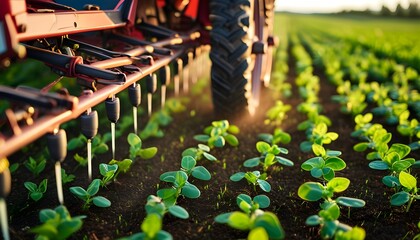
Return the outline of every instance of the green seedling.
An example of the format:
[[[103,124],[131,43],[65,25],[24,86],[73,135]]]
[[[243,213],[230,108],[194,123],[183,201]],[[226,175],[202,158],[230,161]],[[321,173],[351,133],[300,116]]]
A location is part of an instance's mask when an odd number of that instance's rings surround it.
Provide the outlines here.
[[[201,194],[200,190],[194,185],[188,182],[188,174],[184,171],[175,171],[173,172],[169,172],[163,173],[160,177],[161,181],[167,182],[172,184],[172,188],[167,188],[161,189],[157,191],[157,196],[163,199],[164,204],[167,206],[171,206],[175,204],[179,196],[182,195],[188,198],[198,198]]]
[[[117,165],[118,167],[116,173],[114,175],[114,179],[115,181],[117,177],[122,171],[122,173],[126,173],[130,168],[132,164],[133,161],[130,159],[126,159],[119,161],[114,159],[109,162],[109,165]]]
[[[284,231],[276,215],[270,212],[266,212],[260,209],[267,208],[270,204],[270,199],[264,195],[259,195],[253,198],[245,194],[240,194],[236,200],[238,207],[243,211],[239,211],[224,213],[217,216],[216,215],[215,222],[228,225],[233,228],[244,231],[249,231],[248,237],[247,239],[255,240],[260,239],[284,239],[285,235]]]
[[[233,174],[230,178],[231,181],[237,182],[245,178],[249,184],[253,185],[254,189],[255,192],[257,184],[262,190],[266,192],[270,192],[271,190],[271,185],[266,181],[267,177],[266,173],[262,174],[261,175],[260,171],[255,171],[251,172],[240,172]]]
[[[409,154],[411,150],[409,146],[402,144],[397,143],[390,146],[389,150],[387,145],[385,145],[376,152],[374,152],[376,157],[375,159],[381,159],[379,160],[374,160],[369,163],[369,167],[376,170],[389,170],[393,174],[398,174],[399,172],[407,170],[409,168],[416,162],[414,158],[404,158]]]
[[[230,125],[227,120],[223,120],[219,121],[214,121],[211,126],[206,127],[204,131],[205,134],[195,135],[194,138],[195,140],[206,143],[211,148],[216,147],[221,148],[219,147],[224,147],[226,142],[230,145],[235,147],[239,145],[239,141],[234,134],[239,134],[239,128],[234,125]]]
[[[291,105],[285,104],[282,101],[278,100],[277,100],[274,106],[269,109],[266,113],[266,115],[267,119],[263,122],[266,124],[271,124],[276,126],[280,126],[284,120],[287,116],[287,112],[291,110]]]
[[[47,179],[43,179],[39,185],[38,185],[32,182],[25,182],[24,184],[25,188],[29,191],[29,197],[33,200],[37,202],[38,201],[42,198],[44,193],[47,191],[47,187],[48,181]]]
[[[335,172],[342,170],[346,167],[346,163],[340,158],[341,152],[337,151],[326,150],[323,146],[316,144],[312,145],[312,149],[316,157],[311,158],[302,163],[301,168],[306,171],[310,171],[311,175],[316,178],[322,178],[328,181],[335,177]]]
[[[322,239],[328,239],[353,240],[363,240],[365,237],[365,233],[364,229],[357,227],[352,228],[352,227],[345,224],[341,223],[338,219],[340,215],[340,208],[336,203],[332,202],[326,202],[321,205],[322,210],[317,215],[313,215],[307,218],[305,223],[309,226],[320,226],[320,235]]]
[[[115,177],[115,175],[118,169],[118,165],[117,164],[111,165],[105,164],[103,163],[99,165],[99,167],[100,173],[103,177],[100,184],[103,187],[109,184]]]
[[[155,156],[157,152],[158,149],[155,147],[153,147],[142,149],[142,141],[139,136],[133,133],[130,133],[127,138],[127,140],[130,146],[130,151],[129,149],[130,155],[130,159],[135,160],[137,156],[143,159],[149,159]]]
[[[161,198],[157,196],[151,195],[147,198],[147,202],[145,206],[146,212],[148,215],[152,214],[156,214],[162,217],[167,213],[170,213],[171,215],[181,219],[188,219],[189,217],[189,213],[182,207],[178,205],[174,204],[170,205],[166,205],[167,201],[166,202]]]
[[[210,161],[217,161],[217,158],[210,154],[210,147],[209,147],[206,145],[202,144],[198,144],[198,145],[195,149],[195,147],[188,148],[183,151],[182,156],[190,156],[197,160],[198,161],[204,158]]]
[[[370,128],[367,137],[367,142],[361,142],[355,145],[353,148],[355,151],[360,152],[366,151],[368,148],[371,149],[379,151],[383,151],[383,149],[387,150],[388,146],[387,144],[391,141],[392,137],[392,134],[386,131],[383,127],[379,125],[375,125]],[[371,153],[370,155],[378,155],[375,153]],[[370,130],[375,131],[371,134]],[[373,159],[369,159],[369,155],[368,154],[368,159],[371,160]]]
[[[70,188],[70,192],[80,199],[84,201],[83,208],[85,210],[86,210],[93,204],[98,207],[102,207],[102,208],[111,206],[111,202],[106,198],[101,196],[95,196],[98,192],[100,187],[101,181],[100,179],[94,179],[91,183],[86,190],[83,188],[79,186],[72,187]]]
[[[340,109],[342,113],[356,115],[362,113],[366,108],[368,106],[366,102],[366,96],[364,92],[360,89],[354,89],[344,95],[337,95],[332,97],[333,101],[337,102],[341,104],[341,108]]]
[[[162,218],[160,215],[153,213],[149,214],[148,214],[141,225],[141,229],[142,231],[141,233],[133,234],[133,235],[129,237],[122,238],[119,240],[172,240],[173,238],[171,234],[163,230],[162,229]]]
[[[69,183],[73,181],[74,181],[75,177],[75,175],[71,174],[67,174],[65,170],[65,169],[62,168],[61,171],[62,183],[64,184]]]
[[[261,142],[257,142],[256,147],[257,151],[261,154],[260,157],[257,157],[246,160],[243,164],[246,167],[255,167],[259,165],[263,165],[263,171],[266,172],[270,166],[274,165],[275,163],[279,163],[286,166],[294,166],[293,162],[288,159],[284,158],[285,157],[277,156],[281,153],[284,154],[288,154],[288,150],[284,148],[278,146],[274,144],[270,146],[268,143],[260,141]]]
[[[349,179],[341,177],[335,177],[325,184],[324,185],[320,183],[316,182],[306,182],[300,186],[298,190],[298,194],[303,200],[310,201],[316,201],[324,199],[324,202],[335,203],[342,206],[359,208],[365,206],[365,201],[359,199],[341,196],[335,199],[336,200],[332,199],[335,193],[339,193],[345,191],[348,187],[350,183]]]
[[[330,144],[330,143],[338,138],[338,134],[334,132],[328,132],[328,129],[327,124],[323,123],[322,123],[315,125],[310,136],[308,137],[308,141],[305,141],[300,144],[300,149],[304,152],[308,152],[312,150],[312,145],[315,144],[321,145],[321,146],[325,144]]]
[[[291,142],[291,135],[279,128],[276,128],[273,134],[263,133],[258,135],[259,140],[265,141],[266,142],[270,144],[277,144],[281,143],[283,144],[287,144]]]
[[[63,240],[68,238],[82,227],[83,223],[83,219],[87,216],[80,216],[72,217],[68,211],[65,206],[59,206],[54,209],[45,209],[41,210],[39,214],[39,218],[41,222],[41,225],[31,228],[30,232],[37,234],[36,240]]]
[[[36,177],[45,169],[46,164],[46,160],[43,156],[36,160],[34,158],[30,157],[29,158],[24,164],[27,169]]]
[[[397,128],[397,129],[400,134],[404,136],[408,136],[411,144],[413,141],[413,137],[415,137],[420,140],[420,126],[418,121],[416,118],[409,120],[410,111],[406,110],[399,117],[399,124]]]
[[[14,163],[10,165],[9,168],[10,173],[12,174],[17,171],[20,166],[20,164],[18,163]]]
[[[331,125],[331,121],[327,116],[319,114],[319,112],[317,111],[312,111],[307,114],[308,120],[306,120],[300,123],[297,128],[298,128],[299,131],[305,131],[305,132],[307,136],[311,135],[314,127],[322,123],[327,124],[325,125],[329,126]]]
[[[418,193],[419,188],[417,186],[417,178],[412,175],[409,173],[402,171],[401,170],[398,177],[399,183],[402,187],[402,190],[398,192],[393,195],[392,196],[390,201],[392,206],[401,206],[405,204],[407,204],[406,211],[407,213],[409,211],[412,204],[414,200],[420,200],[420,196]]]
[[[73,157],[76,162],[78,162],[78,166],[82,166],[83,167],[87,166],[88,162],[88,161],[87,157],[83,157],[76,153]]]

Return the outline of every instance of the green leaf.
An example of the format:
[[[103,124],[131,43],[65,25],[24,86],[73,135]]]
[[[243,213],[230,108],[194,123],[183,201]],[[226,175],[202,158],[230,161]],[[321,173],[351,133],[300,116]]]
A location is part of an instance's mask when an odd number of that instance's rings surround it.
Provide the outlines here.
[[[211,179],[211,175],[210,173],[205,167],[201,166],[197,166],[192,169],[192,176],[193,176],[198,179],[207,181]]]
[[[138,146],[140,149],[142,144],[142,139],[141,141],[140,137],[133,133],[129,133],[128,137],[127,135],[127,140],[130,146]]]
[[[236,125],[230,125],[227,130],[229,132],[236,135],[237,134],[241,131],[240,130]]]
[[[220,136],[216,136],[214,139],[213,144],[214,146],[219,148],[224,146],[225,145],[225,141],[224,137]]]
[[[154,239],[158,232],[161,230],[162,226],[162,221],[161,217],[157,214],[155,213],[151,213],[153,214],[148,214],[145,219],[142,223],[141,226],[141,230],[146,234],[149,239]]]
[[[239,205],[239,208],[244,212],[247,214],[250,214],[251,213],[252,205],[248,203],[245,201],[241,201]]]
[[[376,170],[388,170],[389,168],[388,164],[387,163],[382,161],[383,160],[376,160],[374,161],[373,161],[369,163],[369,167]]]
[[[271,190],[271,186],[267,181],[260,179],[258,179],[257,182],[258,183],[260,188],[264,191],[266,192],[270,192]]]
[[[391,205],[396,206],[401,206],[408,202],[410,199],[410,194],[404,191],[400,191],[402,192],[398,192],[392,195],[390,201]]]
[[[397,161],[393,163],[391,169],[396,172],[399,172],[404,171],[409,168],[412,164],[410,161],[402,160],[398,161]]]
[[[139,150],[138,155],[143,159],[149,159],[155,156],[158,150],[156,147],[149,147],[151,148],[147,148]]]
[[[307,201],[317,201],[321,199],[323,195],[323,187],[320,183],[314,182],[306,182],[300,186],[298,190],[298,196]]]
[[[335,157],[329,157],[325,162],[325,166],[330,168],[334,170],[335,171],[343,170],[346,166],[346,164],[341,158]]]
[[[198,141],[201,142],[206,142],[204,143],[208,142],[209,138],[210,140],[210,136],[202,134],[203,135],[195,135],[193,138]]]
[[[206,152],[203,152],[203,156],[208,160],[213,161],[217,161],[217,158],[210,154]]]
[[[263,227],[256,227],[258,228],[253,228],[249,233],[247,239],[248,240],[269,240],[269,237],[267,233]]]
[[[313,216],[308,217],[305,222],[306,225],[311,226],[316,226],[321,224],[321,218],[317,215],[311,215]]]
[[[265,142],[260,141],[256,143],[256,148],[258,152],[262,154],[267,153],[270,149],[271,148],[269,144]]]
[[[254,197],[253,200],[255,203],[259,203],[258,204],[261,209],[269,207],[270,203],[270,199],[265,195],[258,195]]]
[[[218,223],[224,224],[229,222],[229,219],[232,213],[228,212],[230,213],[224,213],[219,215],[215,217],[214,221]]]
[[[312,176],[316,178],[321,178],[319,177],[323,176],[323,169],[319,168],[314,168],[310,170],[311,176]]]
[[[61,223],[58,227],[58,232],[61,238],[66,239],[72,235],[73,233],[77,231],[82,227],[83,223],[81,219],[73,218],[74,219],[69,219]]]
[[[257,216],[254,223],[254,227],[263,227],[271,239],[283,239],[285,238],[285,234],[283,229],[276,215],[270,212],[265,212],[261,215]]]
[[[204,151],[205,152],[209,152],[210,151],[210,147],[204,144],[198,144],[198,149],[200,149]]]
[[[239,212],[235,211],[237,212],[234,212],[229,216],[228,225],[236,229],[243,230],[248,230],[250,227],[251,222],[250,221],[249,217],[245,213]]]
[[[231,134],[226,134],[228,135],[224,136],[225,139],[228,144],[234,147],[238,146],[239,145],[239,141],[238,140],[235,136]]]
[[[181,194],[188,198],[193,198],[191,199],[197,198],[201,195],[200,191],[195,185],[188,183],[187,182],[181,190]]]
[[[43,179],[45,180],[42,180],[38,187],[38,191],[42,193],[45,193],[47,189],[47,187],[48,179]]]
[[[193,157],[189,156],[184,156],[181,161],[181,167],[188,171],[192,170],[195,166],[196,165],[196,161]]]
[[[246,194],[239,194],[236,199],[236,202],[239,207],[241,203],[241,202],[245,202],[250,205],[252,205],[252,200],[250,196]]]
[[[343,206],[349,207],[353,207],[357,208],[364,207],[366,202],[360,199],[353,198],[347,197],[338,197],[336,200],[337,203]]]
[[[183,207],[176,205],[175,205],[168,208],[169,213],[170,213],[174,216],[183,219],[187,219],[189,218],[189,214],[188,213]]]
[[[109,150],[108,146],[105,143],[101,143],[93,149],[91,150],[96,154],[101,154],[105,153]]]
[[[329,239],[333,237],[335,232],[336,232],[337,226],[337,222],[335,221],[326,221],[321,229],[321,230],[320,234],[323,239]]]
[[[47,221],[47,220],[54,219],[56,216],[57,215],[55,211],[51,209],[44,209],[40,211],[39,216],[40,222],[43,223]]]
[[[53,239],[57,237],[58,236],[58,232],[56,227],[54,225],[46,223],[45,223],[41,225],[30,229],[30,232],[37,234],[41,236],[46,236],[48,240],[49,239]]]
[[[99,190],[100,184],[100,179],[94,179],[86,190],[88,195],[93,196],[97,194]]]
[[[33,201],[38,201],[43,197],[43,193],[39,192],[31,192],[30,195],[31,199],[35,200]]]
[[[312,149],[312,143],[308,141],[303,141],[302,143],[301,141],[300,147],[301,151],[306,152],[310,152]]]
[[[86,200],[87,199],[89,195],[86,190],[78,186],[74,187],[70,187],[70,192],[77,196],[78,197],[83,200]]]
[[[292,166],[294,166],[294,163],[290,160],[286,158],[278,156],[275,157],[275,158],[280,164],[291,167]]]
[[[188,176],[185,172],[181,171],[177,171],[175,174],[175,181],[173,182],[176,187],[178,187],[182,186],[187,182]]]
[[[318,144],[313,144],[312,146],[312,150],[315,155],[317,156],[321,156],[321,157],[326,155],[326,151],[323,146],[322,146]]]
[[[327,183],[327,187],[332,189],[335,192],[340,192],[345,191],[348,187],[350,183],[350,180],[346,178],[342,177],[337,177],[332,179]]]
[[[101,175],[105,177],[108,176],[112,176],[118,169],[118,165],[114,164],[116,165],[110,165],[103,163],[102,162],[99,166],[100,172]]]
[[[93,200],[93,204],[98,207],[103,207],[101,208],[109,207],[111,206],[111,202],[106,198],[101,196],[97,196],[92,199]]]
[[[74,138],[70,140],[67,145],[67,149],[70,151],[83,147],[85,143],[79,138]]]
[[[255,167],[259,165],[260,163],[260,157],[254,157],[256,158],[252,158],[247,160],[243,163],[243,166],[248,167]]]
[[[301,168],[304,170],[309,171],[314,168],[321,168],[323,167],[325,163],[322,157],[316,157],[309,159],[303,163],[302,162]]]
[[[407,189],[411,190],[417,187],[417,179],[409,173],[405,172],[400,172],[399,176],[399,180],[402,186],[406,187]]]
[[[394,176],[385,176],[382,178],[382,182],[387,186],[392,188],[401,186],[401,185],[398,178]]]
[[[402,159],[410,153],[411,149],[408,145],[397,143],[394,144],[393,143],[389,150],[389,152],[396,152],[400,157],[400,159]]]
[[[184,157],[186,156],[190,156],[196,158],[198,150],[195,148],[189,148],[185,149],[182,153],[183,158]]]
[[[230,177],[231,182],[232,181],[237,182],[241,180],[245,177],[245,173],[243,172],[239,172],[234,174]]]
[[[25,188],[29,190],[30,192],[34,192],[37,191],[38,186],[34,183],[30,182],[24,182],[24,184]]]
[[[165,188],[163,189],[159,189],[157,192],[157,196],[161,198],[162,199],[166,199],[176,196],[177,192],[177,190],[173,188]]]
[[[369,146],[369,143],[365,142],[360,142],[362,143],[359,143],[355,145],[354,145],[353,149],[358,152],[362,152],[366,150]]]

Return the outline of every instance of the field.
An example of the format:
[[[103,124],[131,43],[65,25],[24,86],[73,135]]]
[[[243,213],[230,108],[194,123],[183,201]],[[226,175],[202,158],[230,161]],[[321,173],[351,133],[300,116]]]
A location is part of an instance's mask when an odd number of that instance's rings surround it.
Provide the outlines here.
[[[173,87],[169,89],[171,97],[164,110],[157,111],[152,118],[147,117],[146,105],[142,103],[139,124],[143,146],[139,146],[132,134],[131,108],[123,103],[129,100],[126,93],[119,96],[123,104],[121,120],[117,125],[118,138],[114,160],[133,159],[130,170],[118,172],[109,168],[100,170],[98,166],[113,159],[108,136],[109,124],[102,105],[97,107],[100,117],[99,137],[94,144],[97,151],[93,160],[93,178],[101,179],[104,186],[100,187],[99,195],[107,198],[112,204],[107,208],[98,208],[95,203],[86,210],[74,187],[71,194],[70,187],[80,186],[86,190],[90,183],[83,161],[86,154],[85,140],[79,137],[77,121],[68,123],[69,152],[62,165],[67,174],[73,174],[75,178],[64,185],[65,205],[72,216],[85,215],[82,228],[73,235],[71,239],[116,239],[147,231],[161,234],[161,239],[169,233],[176,239],[255,239],[264,239],[259,235],[248,235],[249,228],[258,229],[245,217],[232,224],[237,230],[214,219],[220,214],[235,211],[251,212],[252,202],[243,200],[239,208],[237,204],[238,194],[246,194],[252,197],[263,194],[270,198],[270,205],[263,211],[273,213],[281,224],[281,230],[273,223],[273,235],[291,239],[352,239],[420,239],[420,208],[418,186],[420,151],[420,44],[420,21],[389,19],[375,17],[283,14],[276,14],[275,32],[281,42],[276,51],[271,85],[263,91],[261,104],[254,116],[243,115],[229,117],[230,129],[223,141],[219,139],[205,143],[212,148],[201,147],[188,153],[200,158],[196,165],[206,167],[194,169],[183,151],[204,142],[196,141],[208,139],[202,135],[206,127],[219,120],[212,112],[208,68],[204,68],[199,80],[188,92],[172,98]],[[40,224],[39,213],[41,209],[54,209],[58,205],[54,183],[54,167],[44,150],[46,141],[41,140],[10,156],[9,160],[17,169],[12,174],[12,191],[7,200],[12,239],[32,239],[35,235],[28,230]],[[28,192],[25,182],[39,183],[48,178],[48,188],[37,202]],[[165,204],[174,200],[179,207],[169,209],[163,219],[155,219],[153,213],[159,210],[160,202],[149,195],[158,195]],[[244,178],[234,179],[233,174],[252,171],[265,173],[251,184]],[[33,160],[32,166],[46,164],[45,170],[35,174],[24,165],[30,165],[30,156]],[[154,97],[154,109],[159,109],[159,97],[157,93]],[[227,126],[227,121],[213,124],[221,129]],[[263,197],[255,201],[263,208]],[[165,189],[177,189],[177,195]],[[12,73],[1,73],[5,78]],[[188,187],[182,191],[188,178]]]

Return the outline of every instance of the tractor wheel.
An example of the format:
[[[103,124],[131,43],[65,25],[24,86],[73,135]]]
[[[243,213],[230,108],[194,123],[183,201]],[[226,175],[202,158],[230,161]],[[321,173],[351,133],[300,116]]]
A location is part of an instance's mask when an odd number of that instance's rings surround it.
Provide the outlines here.
[[[211,45],[210,58],[212,62],[211,72],[213,105],[217,114],[225,115],[243,112],[247,109],[248,103],[252,98],[251,84],[247,79],[251,79],[253,64],[251,52],[255,34],[253,16],[254,0],[210,0],[210,19],[212,23],[212,29],[210,33]]]

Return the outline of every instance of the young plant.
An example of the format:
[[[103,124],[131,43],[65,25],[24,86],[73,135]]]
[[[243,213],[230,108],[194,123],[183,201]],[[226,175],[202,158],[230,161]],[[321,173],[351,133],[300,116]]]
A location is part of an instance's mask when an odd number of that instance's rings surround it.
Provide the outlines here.
[[[334,203],[342,206],[349,207],[354,207],[359,208],[365,206],[365,201],[359,199],[341,196],[333,200],[334,193],[339,193],[345,191],[348,187],[350,183],[349,179],[341,177],[335,177],[325,184],[324,185],[320,183],[316,182],[306,182],[299,187],[298,192],[298,196],[304,200],[309,201],[317,201],[323,199],[325,203]]]
[[[270,144],[277,144],[281,143],[283,144],[287,144],[291,142],[291,135],[279,128],[276,128],[273,134],[265,133],[259,134],[258,136],[259,140],[265,141],[266,142]]]
[[[103,163],[99,165],[100,173],[103,177],[100,184],[103,187],[109,184],[115,177],[115,175],[118,169],[118,165],[116,164],[112,165],[108,165],[108,164]]]
[[[270,192],[271,190],[271,185],[266,181],[267,177],[266,173],[262,174],[258,171],[254,171],[252,172],[240,172],[233,174],[230,178],[231,181],[237,182],[245,178],[249,184],[253,185],[254,189],[255,192],[257,184],[264,192]]]
[[[127,138],[127,140],[130,146],[130,151],[129,149],[130,155],[130,159],[135,160],[137,156],[143,159],[149,159],[155,156],[157,152],[158,149],[155,147],[153,147],[142,149],[142,141],[139,136],[133,133],[130,133]]]
[[[327,124],[323,123],[322,123],[315,125],[307,141],[305,141],[300,144],[300,148],[303,152],[307,152],[311,151],[312,147],[313,144],[317,144],[322,146],[322,145],[330,143],[338,138],[338,134],[334,132],[328,132],[328,129]]]
[[[322,239],[331,239],[333,238],[339,240],[363,240],[366,236],[364,229],[357,227],[352,228],[352,227],[345,224],[341,223],[338,219],[340,215],[340,210],[339,206],[335,203],[331,202],[326,202],[321,205],[322,211],[321,209],[317,215],[313,215],[307,218],[305,223],[309,226],[320,226],[320,235]]]
[[[73,157],[76,162],[78,162],[78,166],[82,166],[83,167],[87,166],[88,162],[88,161],[87,157],[83,157],[76,153]]]
[[[102,207],[102,208],[111,206],[111,202],[106,198],[101,196],[95,196],[98,192],[100,187],[101,181],[100,179],[94,179],[91,183],[86,190],[83,188],[79,186],[72,187],[70,188],[70,192],[80,199],[84,201],[83,208],[85,210],[86,210],[93,204],[98,207]]]
[[[145,207],[147,215],[154,214],[156,214],[162,217],[167,213],[170,213],[171,215],[181,219],[188,219],[189,217],[189,213],[182,207],[171,202],[165,201],[161,198],[157,196],[151,195],[149,195]],[[169,203],[172,205],[167,205],[165,204]]]
[[[418,193],[419,189],[417,186],[417,178],[407,172],[401,171],[399,174],[398,178],[398,182],[402,188],[402,190],[396,193],[392,196],[390,201],[392,206],[401,206],[405,204],[407,204],[406,211],[407,213],[409,211],[412,203],[416,200],[420,200],[420,196]]]
[[[252,158],[247,160],[242,164],[246,167],[255,167],[259,165],[263,165],[263,171],[266,172],[270,166],[274,165],[275,163],[279,163],[286,166],[294,166],[293,162],[288,159],[284,158],[285,157],[277,156],[281,153],[284,154],[288,154],[288,150],[284,148],[278,146],[274,144],[270,146],[268,143],[262,141],[258,141],[256,145],[256,149],[261,155],[258,157]]]
[[[166,206],[171,206],[175,204],[179,196],[182,195],[188,198],[198,198],[201,194],[200,190],[194,185],[188,182],[188,174],[184,171],[175,171],[169,172],[164,173],[160,176],[160,180],[166,182],[171,183],[173,187],[161,189],[157,191],[157,196],[163,199]]]
[[[342,170],[346,167],[346,163],[340,158],[341,152],[337,151],[326,150],[323,146],[316,144],[312,145],[312,149],[316,157],[311,158],[302,163],[301,168],[306,171],[310,171],[311,175],[316,178],[322,178],[328,181],[335,177],[335,172]]]
[[[32,182],[25,182],[24,184],[25,188],[29,191],[29,197],[33,200],[37,202],[38,201],[42,198],[44,193],[47,191],[47,187],[48,179],[43,179],[39,185],[36,184]]]
[[[65,169],[62,168],[61,171],[62,183],[64,184],[69,183],[73,181],[74,181],[75,177],[75,175],[71,174],[67,174],[65,170]]]
[[[195,135],[194,138],[195,140],[206,143],[210,148],[217,147],[219,148],[225,146],[226,141],[230,145],[235,147],[239,145],[239,141],[234,134],[239,134],[239,128],[234,125],[230,125],[227,120],[222,120],[220,121],[213,121],[211,126],[206,127],[204,131],[205,134]]]
[[[271,124],[276,126],[280,126],[284,120],[287,116],[286,113],[291,110],[291,105],[285,104],[282,101],[278,100],[277,100],[274,106],[269,109],[266,113],[267,119],[263,122],[266,124]]]
[[[117,177],[122,171],[122,173],[126,173],[130,168],[132,164],[133,161],[130,159],[125,159],[120,161],[113,159],[109,162],[109,165],[117,165],[118,167],[116,173],[114,175],[114,179],[115,181]]]
[[[171,234],[163,230],[162,229],[162,218],[159,214],[151,213],[153,214],[148,214],[141,225],[141,228],[142,232],[134,234],[133,235],[129,237],[122,238],[119,240],[172,240],[173,238]]]
[[[41,225],[31,228],[30,231],[31,232],[38,235],[36,239],[52,239],[63,240],[68,238],[82,227],[83,223],[83,219],[87,216],[81,216],[71,217],[71,216],[66,207],[62,205],[57,207],[53,210],[54,209],[45,209],[41,210],[39,214],[39,218],[41,222]]]
[[[198,144],[198,145],[195,149],[195,147],[188,148],[183,151],[182,154],[183,158],[185,156],[190,156],[197,160],[198,161],[204,158],[210,161],[217,161],[217,158],[210,154],[210,147],[209,147],[206,145],[202,144]]]
[[[36,177],[45,169],[46,164],[46,160],[44,156],[41,156],[41,157],[35,160],[34,158],[30,157],[29,158],[24,164],[27,169]]]
[[[224,213],[217,216],[216,215],[215,222],[228,225],[233,228],[244,231],[249,231],[248,238],[252,240],[263,239],[284,239],[285,235],[284,231],[276,215],[270,212],[266,212],[260,209],[267,208],[270,204],[270,199],[264,195],[259,195],[253,198],[245,194],[240,194],[236,200],[238,207],[243,211],[239,211]]]
[[[415,162],[415,158],[404,158],[409,154],[411,150],[409,146],[402,144],[397,143],[392,145],[388,150],[388,145],[384,145],[380,148],[375,153],[372,158],[375,157],[374,159],[380,159],[378,160],[374,160],[369,163],[369,167],[376,170],[389,170],[393,174],[397,174],[402,171],[404,171],[411,167]]]

